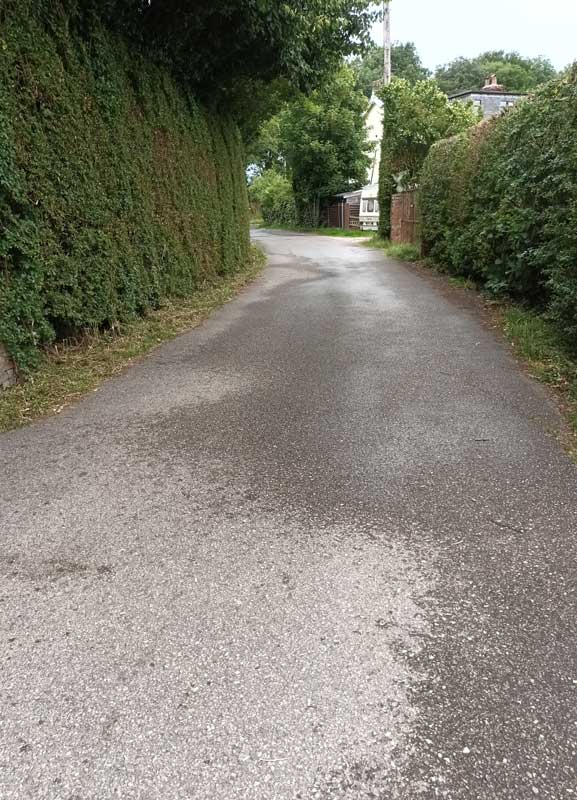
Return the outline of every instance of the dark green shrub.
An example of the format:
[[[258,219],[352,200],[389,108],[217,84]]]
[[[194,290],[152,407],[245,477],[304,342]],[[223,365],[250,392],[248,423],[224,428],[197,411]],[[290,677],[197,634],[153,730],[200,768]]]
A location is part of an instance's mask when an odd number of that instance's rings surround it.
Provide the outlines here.
[[[392,165],[387,153],[383,148],[380,161],[378,198],[379,206],[379,220],[378,233],[384,239],[389,239],[391,232],[391,215],[392,197],[396,190],[396,182],[392,174]]]
[[[249,254],[248,207],[239,133],[231,121],[208,112],[161,70],[95,19],[80,31],[61,9],[44,18],[33,1],[17,3],[0,21],[0,338],[23,371],[35,365],[39,346],[86,328],[106,327],[158,305],[163,296],[187,294],[212,275],[239,269]]]

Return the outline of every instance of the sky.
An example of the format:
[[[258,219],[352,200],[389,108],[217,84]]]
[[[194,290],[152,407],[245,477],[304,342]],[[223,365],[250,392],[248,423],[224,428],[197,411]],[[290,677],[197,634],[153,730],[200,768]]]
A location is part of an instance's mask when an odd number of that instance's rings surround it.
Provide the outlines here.
[[[572,0],[512,0],[482,0],[474,3],[466,0],[391,0],[392,40],[414,41],[425,66],[432,69],[461,55],[471,57],[488,50],[504,49],[508,51],[516,50],[525,56],[547,56],[558,70],[577,60],[577,4]],[[382,43],[382,24],[376,25],[373,34],[376,41]]]

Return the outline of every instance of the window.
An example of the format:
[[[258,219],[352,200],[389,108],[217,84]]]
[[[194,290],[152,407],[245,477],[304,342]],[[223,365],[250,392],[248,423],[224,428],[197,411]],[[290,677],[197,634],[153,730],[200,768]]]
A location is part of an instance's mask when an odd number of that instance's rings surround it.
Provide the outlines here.
[[[367,214],[378,213],[379,209],[378,201],[375,199],[364,199],[362,202],[362,213]]]

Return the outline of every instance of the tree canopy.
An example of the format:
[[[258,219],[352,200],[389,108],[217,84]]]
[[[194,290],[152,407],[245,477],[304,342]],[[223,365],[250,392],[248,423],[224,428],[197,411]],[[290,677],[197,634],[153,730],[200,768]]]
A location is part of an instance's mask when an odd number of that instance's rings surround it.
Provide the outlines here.
[[[285,176],[292,182],[298,224],[318,226],[321,203],[338,192],[359,188],[366,180],[370,146],[367,142],[364,115],[367,108],[367,99],[356,87],[354,74],[350,66],[344,65],[321,87],[307,94],[302,93],[285,104],[284,108],[261,126],[260,134],[251,147],[251,158],[260,173],[267,176],[264,181],[256,179],[258,191],[253,192],[255,199],[262,201],[258,194],[261,190],[279,186],[279,181],[266,174],[272,172]]]
[[[430,71],[423,66],[414,43],[410,42],[403,43],[397,42],[392,44],[391,54],[392,72],[395,77],[406,79],[412,84],[417,81],[427,79],[430,75]],[[373,43],[362,56],[357,56],[351,63],[357,77],[357,85],[367,97],[371,96],[373,89],[373,84],[383,78],[383,69],[384,53],[383,48]]]
[[[78,20],[83,20],[93,14],[104,17],[108,24],[141,41],[146,46],[148,55],[155,55],[202,93],[214,95],[248,80],[269,82],[281,77],[304,89],[316,86],[325,75],[369,41],[371,25],[377,14],[369,0],[293,0],[289,3],[276,0],[211,0],[205,3],[194,0],[62,0]],[[58,5],[46,0],[41,0],[48,15],[57,13]]]
[[[281,137],[285,151],[287,164],[291,172],[298,219],[303,224],[318,225],[321,201],[339,192],[359,188],[365,181],[369,163],[367,139],[363,113],[368,105],[363,94],[355,90],[355,78],[349,67],[343,67],[331,83],[292,104],[281,117]]]
[[[390,231],[390,211],[391,197],[398,183],[408,187],[416,183],[423,163],[432,145],[439,140],[459,133],[466,130],[479,121],[480,111],[469,105],[450,101],[433,80],[419,81],[413,85],[402,79],[393,79],[390,85],[382,88],[380,94],[384,104],[383,139],[381,153],[379,196],[380,206],[380,233],[386,237]]]
[[[556,71],[551,62],[543,57],[526,58],[515,52],[495,51],[488,51],[474,58],[458,58],[436,70],[435,78],[441,89],[449,95],[459,92],[482,87],[487,76],[496,74],[499,82],[510,92],[527,92],[556,76]]]
[[[407,80],[396,79],[387,87],[383,87],[380,92],[384,105],[383,146],[391,170],[395,173],[404,175],[405,182],[412,183],[417,179],[420,168],[432,144],[440,139],[459,133],[479,121],[479,112],[468,105],[449,101],[447,97],[433,81],[420,81],[411,86]]]

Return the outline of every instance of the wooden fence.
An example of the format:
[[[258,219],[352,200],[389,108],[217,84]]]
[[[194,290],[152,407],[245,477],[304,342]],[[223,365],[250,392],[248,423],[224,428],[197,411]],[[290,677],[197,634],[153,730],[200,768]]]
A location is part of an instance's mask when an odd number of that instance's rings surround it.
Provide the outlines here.
[[[350,203],[342,201],[332,202],[328,207],[326,215],[326,223],[328,227],[345,229],[346,230],[351,229],[355,230],[360,228],[359,216],[360,212],[360,203]]]

